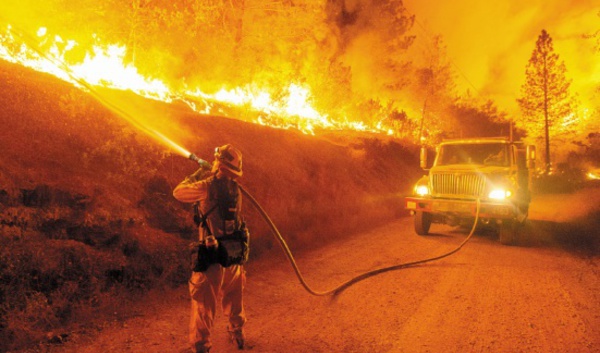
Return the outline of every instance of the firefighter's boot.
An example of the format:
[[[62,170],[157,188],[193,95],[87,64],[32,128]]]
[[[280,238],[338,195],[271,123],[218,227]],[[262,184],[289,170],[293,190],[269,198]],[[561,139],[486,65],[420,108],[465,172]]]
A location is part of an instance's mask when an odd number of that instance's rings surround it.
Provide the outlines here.
[[[237,346],[239,350],[244,350],[245,338],[242,328],[236,329],[232,329],[229,325],[227,328],[230,339],[230,342],[233,343],[237,344]]]

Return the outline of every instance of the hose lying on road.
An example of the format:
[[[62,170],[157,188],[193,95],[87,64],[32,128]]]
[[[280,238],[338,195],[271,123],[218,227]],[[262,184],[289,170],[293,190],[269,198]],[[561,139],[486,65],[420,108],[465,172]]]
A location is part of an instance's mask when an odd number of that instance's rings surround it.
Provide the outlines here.
[[[476,213],[474,222],[471,230],[468,236],[464,239],[462,243],[454,249],[448,252],[438,256],[410,262],[403,263],[366,272],[355,277],[347,281],[328,291],[314,291],[305,281],[287,244],[280,233],[277,228],[268,215],[256,200],[240,185],[241,190],[245,196],[249,198],[251,202],[256,208],[267,223],[283,249],[301,284],[309,293],[315,296],[326,296],[331,295],[336,296],[352,285],[358,282],[373,276],[386,272],[407,268],[442,259],[451,255],[457,252],[470,240],[474,233],[478,220],[480,208],[480,199],[476,200]]]

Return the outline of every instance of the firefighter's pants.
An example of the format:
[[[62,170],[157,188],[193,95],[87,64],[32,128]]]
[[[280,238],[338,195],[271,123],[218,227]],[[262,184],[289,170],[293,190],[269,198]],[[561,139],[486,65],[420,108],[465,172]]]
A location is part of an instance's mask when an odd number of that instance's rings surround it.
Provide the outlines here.
[[[190,342],[196,351],[202,352],[211,347],[211,331],[217,307],[217,302],[220,297],[223,313],[229,320],[229,330],[234,331],[241,331],[246,319],[243,303],[243,289],[245,285],[245,271],[242,265],[235,265],[225,268],[217,264],[213,264],[204,272],[193,272],[189,282],[189,287],[191,299]]]

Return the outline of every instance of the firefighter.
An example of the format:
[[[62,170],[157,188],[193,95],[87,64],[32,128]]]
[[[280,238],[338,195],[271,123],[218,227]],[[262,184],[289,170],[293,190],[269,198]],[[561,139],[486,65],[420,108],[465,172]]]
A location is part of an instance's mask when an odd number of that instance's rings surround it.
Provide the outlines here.
[[[186,178],[174,189],[173,194],[177,200],[189,203],[199,202],[198,207],[204,226],[199,226],[199,243],[209,249],[215,249],[226,244],[224,240],[220,243],[219,238],[241,227],[241,195],[236,179],[242,176],[242,153],[229,143],[215,149],[215,158],[212,165],[206,162],[194,173]],[[211,348],[211,331],[219,296],[224,314],[229,320],[228,331],[231,341],[237,344],[239,349],[243,349],[245,339],[243,329],[246,319],[243,303],[243,289],[245,285],[246,276],[243,264],[224,265],[209,262],[203,272],[193,272],[189,281],[189,291],[191,296],[190,341],[194,352],[208,352]]]

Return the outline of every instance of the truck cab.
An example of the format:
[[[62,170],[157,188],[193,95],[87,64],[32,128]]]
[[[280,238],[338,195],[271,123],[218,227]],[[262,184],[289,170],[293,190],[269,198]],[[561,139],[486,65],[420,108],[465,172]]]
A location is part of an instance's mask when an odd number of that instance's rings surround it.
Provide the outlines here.
[[[497,228],[501,243],[509,245],[515,242],[519,230],[527,220],[530,199],[531,171],[534,167],[535,147],[503,138],[486,138],[451,140],[444,141],[437,146],[435,159],[431,168],[427,170],[427,151],[423,148],[421,152],[421,166],[429,172],[416,183],[413,194],[405,199],[405,205],[414,217],[415,232],[420,235],[428,235],[432,223],[456,225],[473,223],[476,216],[478,199],[480,204],[478,217],[479,221]]]

